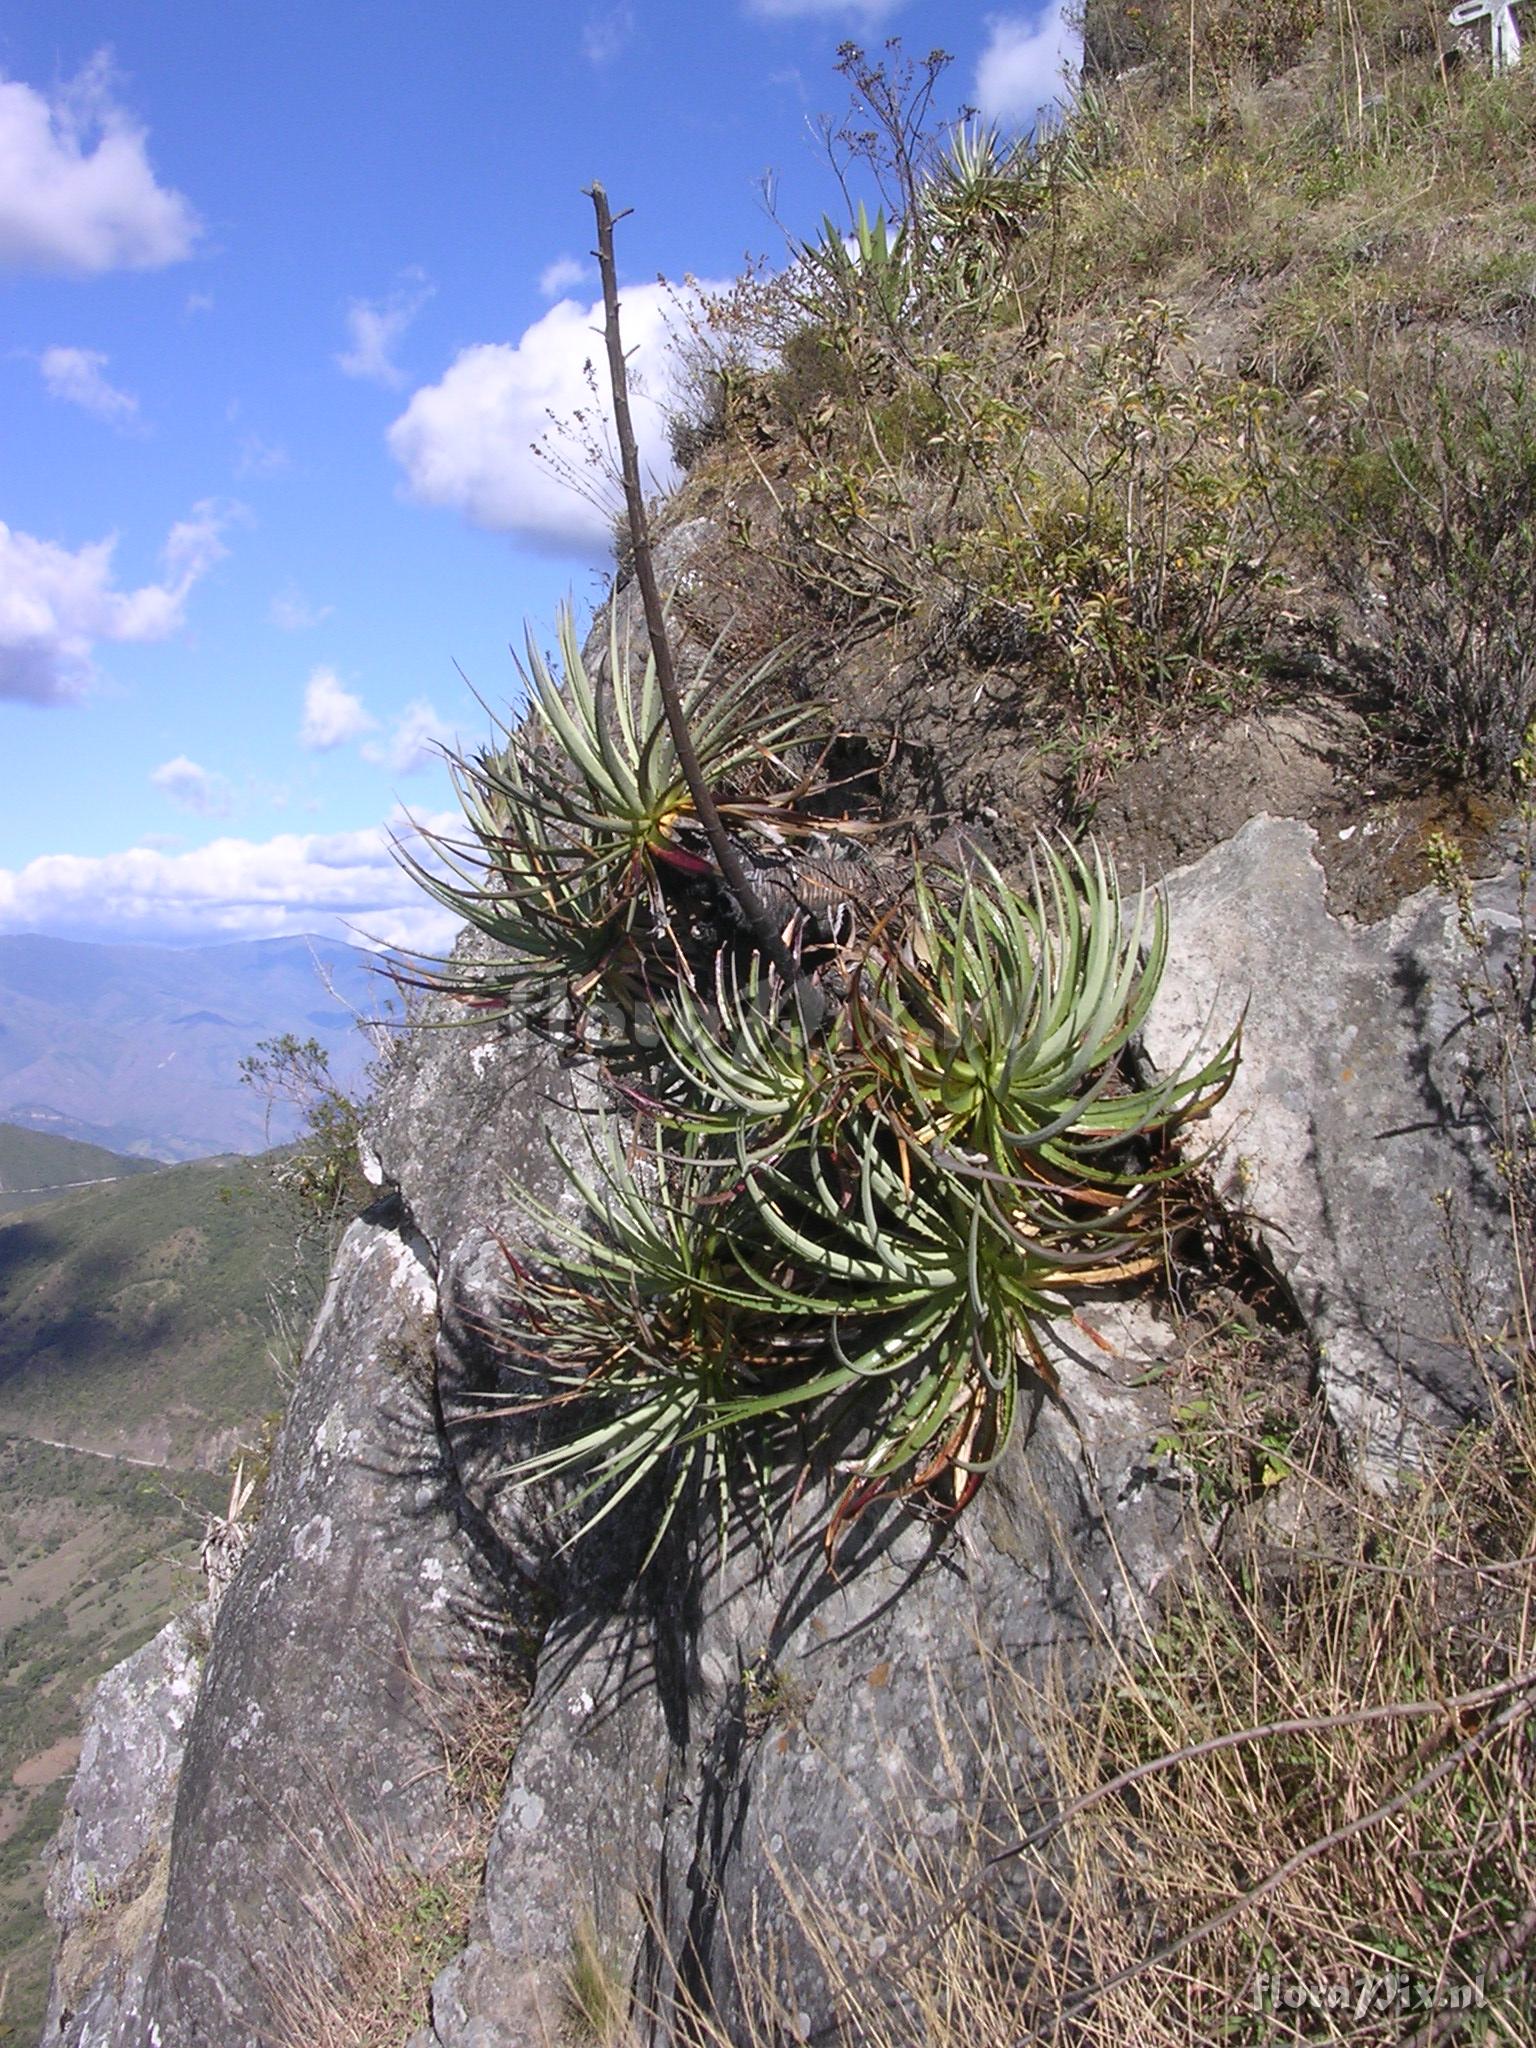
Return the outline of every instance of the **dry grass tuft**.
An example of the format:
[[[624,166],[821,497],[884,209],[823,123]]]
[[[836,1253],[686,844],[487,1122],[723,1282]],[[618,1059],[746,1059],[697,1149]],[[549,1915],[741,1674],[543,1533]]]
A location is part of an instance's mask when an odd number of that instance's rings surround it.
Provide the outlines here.
[[[627,1978],[615,1962],[589,1915],[583,1915],[576,1924],[564,1976],[565,2035],[581,2048],[615,2048],[630,2040],[630,1998]]]
[[[407,1673],[441,1746],[442,1771],[454,1824],[430,1856],[413,1860],[371,1840],[349,1816],[341,1816],[336,1840],[316,1864],[321,1890],[309,1947],[296,1943],[279,1968],[272,1988],[276,2048],[400,2048],[426,2019],[432,1982],[466,1945],[482,1884],[486,1850],[526,1704],[527,1684],[497,1667],[468,1668],[431,1681],[413,1668]]]
[[[280,2038],[286,2048],[400,2048],[425,2019],[429,1992],[437,1975],[465,1945],[481,1878],[481,1859],[471,1857],[428,1873],[405,1864],[389,1865],[380,1860],[360,1876],[353,1876],[336,1902],[336,1921],[330,1935],[329,1969],[325,1973],[297,1971],[285,1989]]]

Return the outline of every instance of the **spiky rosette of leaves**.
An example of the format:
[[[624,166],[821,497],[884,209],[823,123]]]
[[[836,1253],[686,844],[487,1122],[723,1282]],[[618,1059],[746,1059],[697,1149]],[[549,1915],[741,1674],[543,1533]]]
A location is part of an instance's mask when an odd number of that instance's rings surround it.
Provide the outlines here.
[[[868,302],[879,308],[886,320],[897,317],[910,291],[909,239],[903,226],[888,224],[882,207],[872,221],[862,200],[858,203],[851,237],[847,237],[831,216],[824,216],[821,233],[815,241],[802,244],[799,258],[805,281],[795,293],[804,309],[816,316],[825,313],[827,299],[850,310]]]
[[[973,258],[978,244],[1002,243],[1017,236],[1039,209],[1047,189],[1038,152],[1025,142],[1005,142],[997,126],[968,119],[955,127],[921,189],[923,227],[951,252],[968,244]]]
[[[657,1542],[691,1478],[709,1484],[725,1517],[740,1461],[761,1485],[764,1426],[816,1419],[847,1397],[865,1396],[864,1438],[834,1530],[875,1494],[951,1486],[945,1507],[959,1509],[1008,1438],[1023,1373],[1047,1374],[1032,1318],[1060,1311],[1059,1268],[1022,1251],[980,1188],[949,1189],[930,1169],[926,1186],[911,1187],[881,1159],[873,1129],[858,1167],[856,1195],[837,1193],[816,1152],[792,1154],[784,1172],[753,1170],[744,1182],[722,1187],[721,1161],[693,1144],[674,1154],[658,1146],[642,1163],[623,1155],[610,1125],[588,1168],[564,1162],[585,1214],[577,1223],[540,1211],[537,1222],[556,1247],[552,1263],[534,1268],[515,1260],[522,1321],[511,1342],[541,1379],[529,1407],[551,1419],[571,1405],[581,1420],[513,1468],[515,1480],[573,1479],[580,1534],[596,1527],[642,1484],[663,1481]]]
[[[854,1149],[835,1156],[813,1149],[790,1155],[784,1167],[749,1173],[744,1187],[763,1237],[789,1265],[780,1273],[753,1268],[764,1293],[786,1314],[808,1315],[826,1327],[832,1354],[855,1381],[880,1388],[867,1449],[851,1466],[852,1478],[829,1536],[877,1494],[926,1491],[952,1512],[964,1506],[1007,1442],[1024,1382],[1054,1390],[1055,1380],[1039,1326],[1071,1312],[1071,1300],[1085,1289],[1123,1284],[1160,1266],[1161,1254],[1138,1224],[1138,1201],[1095,1207],[1045,1234],[1018,1200],[1017,1184],[1001,1176],[962,1175],[900,1144],[877,1115],[865,1113]],[[738,1240],[737,1257],[750,1268],[753,1254]]]
[[[1121,1198],[1134,1182],[1148,1182],[1146,1162],[1128,1157],[1133,1142],[1205,1115],[1229,1085],[1236,1061],[1236,1033],[1208,1060],[1139,1087],[1127,1080],[1118,1059],[1143,1023],[1166,963],[1166,919],[1161,899],[1145,891],[1127,922],[1116,877],[1097,847],[1059,851],[1042,836],[1033,853],[1028,891],[1013,891],[988,861],[978,859],[947,893],[919,872],[912,917],[898,946],[870,953],[856,984],[852,1016],[862,1049],[884,1078],[882,1100],[893,1123],[918,1147],[950,1155],[971,1155],[1019,1187],[1022,1204],[1046,1233],[1066,1227],[1056,1194],[1077,1189]]]
[[[1129,919],[1105,859],[1040,844],[1026,891],[1013,891],[986,861],[945,879],[919,874],[908,910],[875,928],[843,1018],[812,1032],[766,967],[721,953],[708,985],[678,971],[658,1008],[655,1093],[640,1099],[658,1135],[642,1150],[624,1149],[616,1121],[600,1124],[587,1164],[565,1162],[579,1218],[536,1215],[555,1257],[541,1272],[522,1274],[527,1350],[546,1389],[532,1405],[571,1406],[578,1423],[519,1466],[518,1478],[575,1478],[589,1527],[656,1474],[667,1472],[663,1527],[691,1473],[711,1478],[724,1513],[736,1443],[762,1466],[765,1427],[794,1420],[815,1436],[858,1430],[829,1542],[875,1497],[919,1493],[951,1513],[963,1507],[1006,1444],[1024,1391],[1055,1386],[1043,1329],[1093,1289],[1127,1284],[1160,1267],[1180,1167],[1169,1151],[1170,1133],[1210,1109],[1232,1077],[1236,1039],[1198,1067],[1144,1086],[1125,1073],[1123,1057],[1152,1000],[1167,954],[1162,904],[1144,897]]]
[[[521,724],[500,729],[495,743],[467,756],[448,755],[467,829],[458,836],[423,833],[424,854],[397,843],[397,859],[435,900],[514,955],[494,976],[479,975],[465,993],[512,996],[552,982],[583,992],[607,978],[632,991],[636,949],[664,919],[664,876],[709,877],[714,870],[688,831],[694,808],[662,702],[653,656],[637,665],[612,624],[604,673],[588,673],[568,606],[558,619],[558,674],[528,631],[526,663],[519,665],[529,701]],[[702,769],[728,822],[746,832],[782,818],[792,781],[775,751],[805,732],[810,714],[772,708],[763,691],[772,662],[724,687],[704,660],[683,689],[684,710]],[[437,986],[456,988],[452,971],[438,962]],[[765,770],[777,787],[762,791]]]
[[[715,957],[711,982],[703,987],[680,977],[653,1011],[660,1052],[660,1094],[646,1103],[668,1126],[700,1136],[713,1132],[773,1153],[796,1141],[806,1127],[834,1124],[857,1097],[859,1082],[854,1046],[845,1015],[835,1011],[820,1029],[809,1031],[793,995],[758,955],[745,961],[724,950]]]
[[[528,1410],[548,1415],[576,1403],[579,1422],[513,1468],[518,1482],[564,1477],[578,1482],[579,1534],[597,1525],[637,1488],[664,1474],[667,1480],[657,1542],[691,1476],[711,1483],[723,1510],[730,1491],[732,1442],[751,1450],[758,1438],[743,1427],[810,1410],[845,1381],[845,1372],[827,1368],[824,1336],[805,1315],[789,1315],[738,1262],[720,1161],[694,1137],[672,1151],[658,1143],[638,1154],[624,1146],[616,1122],[602,1120],[583,1164],[560,1158],[578,1205],[577,1215],[524,1204],[550,1251],[537,1265],[509,1254],[518,1286],[518,1322],[503,1337],[537,1381]]]

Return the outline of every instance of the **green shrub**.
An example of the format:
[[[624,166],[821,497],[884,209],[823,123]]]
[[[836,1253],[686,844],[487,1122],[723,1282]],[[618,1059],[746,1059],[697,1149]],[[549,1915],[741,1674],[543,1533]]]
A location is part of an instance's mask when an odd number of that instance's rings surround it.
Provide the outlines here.
[[[240,1061],[240,1079],[273,1104],[280,1102],[300,1113],[303,1128],[296,1144],[286,1149],[273,1168],[274,1181],[298,1202],[306,1215],[330,1228],[367,1205],[373,1194],[361,1171],[357,1153],[362,1103],[338,1085],[330,1072],[329,1055],[314,1037],[301,1041],[292,1032],[260,1042],[255,1052]]]

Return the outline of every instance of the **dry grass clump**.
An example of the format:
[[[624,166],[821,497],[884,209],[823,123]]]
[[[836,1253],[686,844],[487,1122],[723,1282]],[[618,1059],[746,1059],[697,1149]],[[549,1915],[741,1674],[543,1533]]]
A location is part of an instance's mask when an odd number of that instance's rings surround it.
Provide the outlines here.
[[[576,1923],[564,1975],[564,2033],[569,2042],[583,2048],[615,2048],[634,2039],[630,2028],[631,2006],[628,1976],[617,1963],[589,1914],[583,1914]]]
[[[330,1967],[323,1980],[300,1973],[285,1990],[282,2039],[286,2048],[399,2048],[424,2021],[432,1982],[467,1943],[470,1917],[480,1889],[480,1861],[467,1857],[443,1868],[424,1873],[404,1863],[392,1867],[381,1861],[352,1879],[336,1902],[337,1922],[330,1943]]]
[[[407,1673],[440,1744],[452,1822],[430,1855],[412,1858],[371,1837],[351,1815],[338,1814],[336,1838],[314,1860],[318,1886],[310,1941],[293,1943],[271,1985],[274,2048],[401,2048],[426,2019],[433,1980],[465,1948],[482,1887],[485,1854],[526,1704],[527,1687],[499,1670],[466,1668],[434,1684],[413,1670]]]

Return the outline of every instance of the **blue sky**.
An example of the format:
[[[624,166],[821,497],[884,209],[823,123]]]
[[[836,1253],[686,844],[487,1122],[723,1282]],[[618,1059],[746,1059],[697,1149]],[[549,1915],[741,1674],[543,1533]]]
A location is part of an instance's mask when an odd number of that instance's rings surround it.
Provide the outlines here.
[[[986,7],[945,0],[598,0],[591,8],[395,0],[75,1],[66,9],[30,0],[0,30],[0,647],[0,930],[186,942],[311,930],[434,947],[448,927],[390,865],[386,825],[403,812],[444,820],[452,798],[434,740],[481,737],[485,722],[455,665],[494,706],[516,693],[509,648],[529,618],[547,645],[563,596],[586,614],[605,588],[606,518],[528,451],[549,420],[582,404],[596,289],[588,184],[597,177],[633,216],[619,230],[627,334],[653,392],[666,384],[667,279],[729,280],[749,257],[783,255],[761,191],[771,173],[783,223],[808,235],[837,197],[812,124],[847,105],[834,58],[844,38],[952,52],[947,97],[1019,126],[1056,93],[1067,36],[1056,4]],[[644,421],[654,470],[666,469],[660,411]]]

